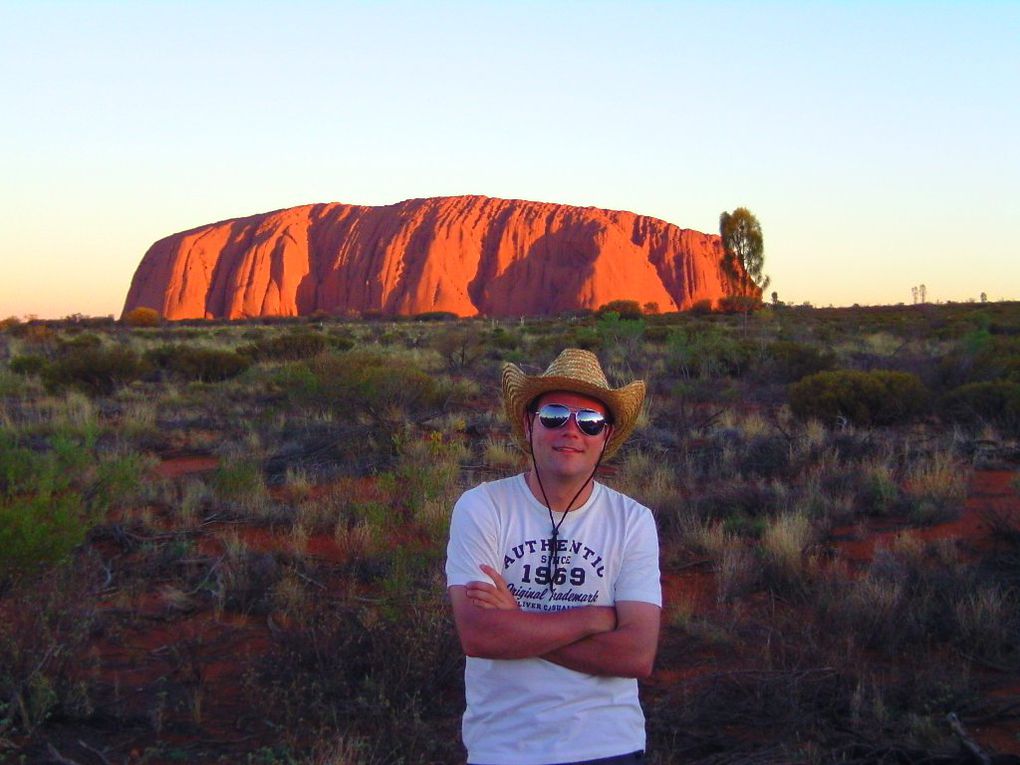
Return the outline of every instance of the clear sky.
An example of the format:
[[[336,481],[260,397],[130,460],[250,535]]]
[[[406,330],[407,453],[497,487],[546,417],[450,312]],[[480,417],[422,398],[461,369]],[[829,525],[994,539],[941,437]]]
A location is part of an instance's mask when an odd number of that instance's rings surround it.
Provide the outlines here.
[[[757,215],[764,230],[767,271],[781,300],[822,306],[911,302],[911,286],[926,284],[929,301],[1020,298],[1020,2],[646,2],[635,0],[328,2],[0,1],[0,316],[119,315],[135,269],[149,245],[166,235],[211,222],[313,202],[387,204],[414,197],[471,194],[623,209],[716,234],[720,212],[745,205]]]

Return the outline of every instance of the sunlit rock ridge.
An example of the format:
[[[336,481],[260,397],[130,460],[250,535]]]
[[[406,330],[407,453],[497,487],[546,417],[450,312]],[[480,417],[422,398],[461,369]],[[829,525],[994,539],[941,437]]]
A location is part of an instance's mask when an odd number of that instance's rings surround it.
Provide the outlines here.
[[[657,304],[661,311],[682,310],[703,299],[715,300],[726,294],[720,238],[630,212],[477,196],[413,199],[386,206],[362,206],[337,203],[312,204],[205,225],[161,239],[150,247],[135,272],[123,311],[146,306],[173,320],[308,315],[318,312],[344,316],[369,311],[392,315],[444,311],[464,316],[550,315],[578,309],[595,308],[617,299]]]

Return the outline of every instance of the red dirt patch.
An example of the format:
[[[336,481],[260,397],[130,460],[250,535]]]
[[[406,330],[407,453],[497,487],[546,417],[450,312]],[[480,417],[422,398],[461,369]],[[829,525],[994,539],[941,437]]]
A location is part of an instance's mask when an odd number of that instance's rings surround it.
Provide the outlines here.
[[[208,455],[175,456],[164,460],[153,470],[158,477],[166,479],[177,478],[189,474],[213,471],[218,467],[219,461],[217,457]]]

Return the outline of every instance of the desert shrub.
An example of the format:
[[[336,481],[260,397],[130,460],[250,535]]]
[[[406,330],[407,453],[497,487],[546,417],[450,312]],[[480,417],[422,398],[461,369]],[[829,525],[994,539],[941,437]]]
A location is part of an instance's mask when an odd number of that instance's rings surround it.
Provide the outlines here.
[[[355,338],[348,333],[344,332],[338,332],[328,336],[328,341],[330,348],[336,351],[346,351],[352,349],[357,344]]]
[[[723,313],[748,313],[762,308],[763,304],[760,297],[744,295],[723,296],[718,301],[718,310]]]
[[[604,345],[618,347],[628,353],[633,353],[639,346],[645,330],[645,323],[638,308],[637,318],[624,318],[621,314],[611,311],[607,311],[601,315],[596,325],[596,331],[602,339]]]
[[[921,524],[931,524],[945,521],[956,517],[963,506],[970,467],[948,453],[938,452],[917,461],[910,467],[906,480],[905,495],[913,522]]]
[[[667,363],[670,368],[685,378],[696,377],[707,379],[729,376],[739,376],[744,369],[750,357],[750,347],[718,327],[709,325],[699,330],[687,330],[680,328],[673,330],[667,340]]]
[[[595,327],[576,327],[568,337],[564,339],[564,343],[570,346],[592,351],[597,353],[602,349],[604,341],[604,337]],[[544,343],[551,350],[555,343]]]
[[[1020,593],[1014,588],[997,581],[985,581],[966,594],[961,600],[955,603],[954,613],[958,631],[956,641],[962,651],[1002,666],[1015,669],[1020,663]]]
[[[474,326],[458,323],[439,328],[430,334],[429,345],[437,351],[445,360],[449,369],[454,370],[459,370],[471,368],[486,355],[487,350],[484,337]]]
[[[600,319],[610,313],[615,313],[619,319],[626,320],[635,320],[642,319],[644,312],[638,301],[634,300],[614,300],[599,307],[596,312],[596,316]]]
[[[266,614],[270,609],[270,600],[269,595],[280,580],[283,572],[274,554],[252,550],[242,545],[227,544],[217,579],[219,587],[216,594],[219,605],[233,611],[248,614]]]
[[[781,340],[773,343],[767,348],[768,360],[765,366],[770,377],[780,382],[789,383],[798,381],[806,376],[831,369],[834,364],[835,358],[831,351],[822,350],[815,346],[791,341]]]
[[[700,299],[691,304],[691,306],[687,309],[687,313],[694,316],[706,316],[711,314],[713,310],[713,301],[710,299]]]
[[[975,569],[961,563],[950,549],[936,544],[925,545],[911,536],[904,536],[890,549],[878,549],[863,576],[857,578],[835,575],[820,583],[819,614],[839,634],[853,635],[860,646],[893,655],[908,645],[912,650],[946,644],[958,640],[960,628],[955,607],[976,589],[979,579]]]
[[[492,329],[488,334],[486,341],[487,346],[501,350],[515,350],[521,348],[521,336],[516,332],[503,327],[497,326]]]
[[[103,343],[101,338],[95,333],[85,332],[59,342],[62,350],[92,349],[100,347]],[[69,331],[74,332],[79,331],[75,329]]]
[[[461,462],[465,460],[468,452],[463,445],[455,441],[445,441],[440,433],[434,432],[423,438],[418,438],[409,430],[394,437],[398,458],[392,473],[388,474],[389,492],[399,506],[403,507],[410,518],[415,520],[438,541],[445,539],[448,533],[449,511],[463,489],[460,485]]]
[[[727,530],[747,536],[757,536],[764,528],[764,518],[778,507],[780,498],[775,487],[759,481],[747,481],[741,482],[731,480],[724,482],[718,482],[707,488],[693,501],[697,514],[704,518],[724,520]]]
[[[223,500],[241,503],[250,503],[258,501],[266,495],[265,481],[261,467],[254,459],[226,460],[220,463],[213,474],[211,483],[216,496]]]
[[[801,419],[815,418],[824,421],[832,421],[842,417],[856,425],[890,425],[908,422],[917,418],[926,411],[928,403],[928,391],[918,377],[911,373],[880,370],[865,372],[849,370],[838,370],[812,374],[789,387],[790,410]]]
[[[154,309],[146,307],[138,307],[126,313],[123,317],[124,324],[131,327],[154,327],[159,325],[161,318],[159,312]]]
[[[430,311],[417,314],[413,316],[413,320],[420,322],[436,322],[457,321],[459,318],[456,313],[445,311]]]
[[[790,466],[791,460],[791,451],[789,441],[782,435],[762,433],[751,437],[739,452],[737,458],[740,471],[745,475],[767,478],[780,477],[786,474]]]
[[[88,566],[64,567],[19,583],[5,595],[4,618],[0,620],[0,744],[4,744],[4,734],[10,732],[28,737],[53,717],[65,721],[89,717],[91,712],[88,686],[83,679],[94,662],[85,651],[96,616],[95,598],[91,595],[95,582]]]
[[[942,417],[951,422],[966,424],[988,423],[996,426],[1013,435],[1020,435],[1020,382],[998,381],[969,383],[947,393],[940,399],[938,407]]]
[[[330,342],[325,335],[316,332],[300,331],[260,339],[251,344],[240,347],[237,352],[255,361],[291,361],[312,358],[325,351]],[[338,337],[334,339],[337,348],[344,345],[344,338]],[[348,347],[354,346],[352,340]]]
[[[993,381],[1005,379],[1020,383],[1020,338],[1008,336],[995,336],[986,328],[979,328],[961,338],[939,361],[938,374],[940,384],[946,388],[954,388],[968,383]]]
[[[863,513],[867,515],[883,516],[893,513],[902,507],[903,499],[903,493],[892,471],[889,466],[880,462],[865,466],[859,476],[855,496],[855,506]]]
[[[72,348],[42,370],[43,382],[50,391],[73,387],[94,394],[109,394],[117,387],[142,378],[149,366],[131,349],[120,347],[105,348],[99,347]]]
[[[755,589],[760,582],[762,575],[762,566],[747,540],[736,534],[724,533],[724,542],[718,553],[718,557],[714,562],[717,581],[717,599],[719,603],[728,602],[740,597]]]
[[[26,355],[12,358],[9,364],[10,371],[23,376],[29,376],[40,375],[46,367],[48,362],[44,357],[35,355]]]
[[[766,570],[773,585],[782,586],[797,582],[802,574],[806,550],[813,541],[814,532],[809,518],[803,513],[791,512],[778,515],[769,522],[762,535],[761,542],[766,564]]]
[[[645,327],[644,335],[644,339],[650,342],[657,343],[663,343],[668,339],[670,331],[668,326],[661,324]]]
[[[52,436],[45,450],[36,450],[21,443],[9,431],[0,431],[0,580],[64,559],[83,541],[89,529],[99,520],[100,514],[119,496],[125,496],[129,489],[138,485],[139,476],[138,463],[134,463],[135,471],[120,464],[112,467],[109,459],[99,460],[90,441],[63,435]]]
[[[203,382],[217,382],[234,377],[245,371],[251,363],[247,357],[232,351],[181,345],[165,345],[146,352],[144,359],[154,367],[171,373],[185,380],[195,380]]]
[[[406,358],[367,350],[354,350],[338,355],[321,356],[308,362],[308,375],[303,386],[292,389],[289,393],[305,406],[316,406],[366,416],[377,422],[403,421],[405,413],[413,410],[418,418],[426,417],[426,412],[440,410],[444,403],[441,387],[436,379]]]

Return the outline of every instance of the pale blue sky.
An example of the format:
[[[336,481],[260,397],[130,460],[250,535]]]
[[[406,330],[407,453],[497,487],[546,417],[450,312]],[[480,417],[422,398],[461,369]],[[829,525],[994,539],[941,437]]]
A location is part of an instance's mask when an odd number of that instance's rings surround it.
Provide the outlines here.
[[[472,193],[628,210],[715,234],[720,212],[746,205],[759,217],[765,234],[766,268],[782,300],[840,305],[910,302],[910,287],[924,282],[931,300],[1020,299],[1020,148],[1020,2],[554,2],[0,2],[0,315],[119,314],[134,270],[150,243],[172,233],[214,221],[312,202],[387,204],[414,197]]]

